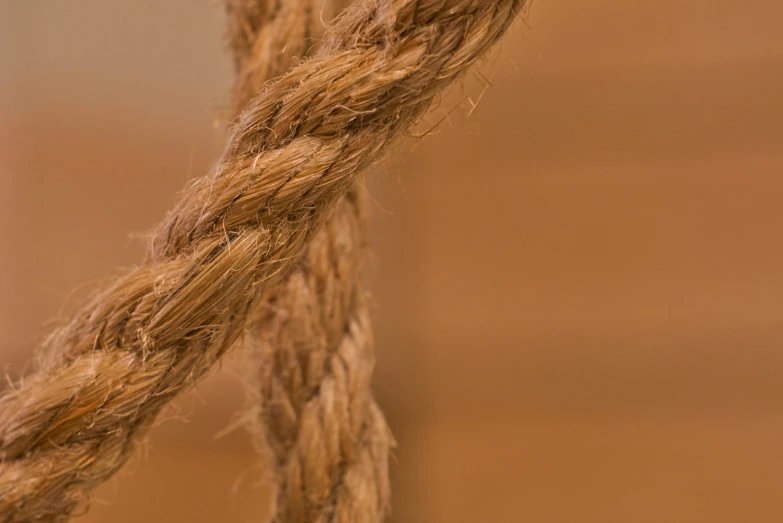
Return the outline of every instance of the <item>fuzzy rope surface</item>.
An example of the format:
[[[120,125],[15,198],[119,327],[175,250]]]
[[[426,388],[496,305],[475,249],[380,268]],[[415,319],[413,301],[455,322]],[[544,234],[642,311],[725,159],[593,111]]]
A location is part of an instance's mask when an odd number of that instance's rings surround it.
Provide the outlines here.
[[[366,238],[367,209],[364,182],[360,178],[339,204],[286,281],[261,298],[253,309],[245,344],[258,345],[263,357],[259,389],[252,397],[251,432],[262,435],[274,469],[276,492],[272,520],[279,523],[329,521],[380,523],[389,511],[390,497],[388,462],[393,440],[385,420],[373,398],[370,384],[374,361],[370,315],[360,269]],[[323,23],[315,15],[329,16],[344,9],[340,1],[295,0],[279,3],[272,0],[227,0],[229,36],[238,72],[235,89],[237,106],[242,107],[265,81],[283,73],[295,59],[316,48]],[[301,481],[304,470],[309,481]]]
[[[239,336],[254,298],[274,285],[288,265],[301,254],[358,175],[424,114],[431,101],[465,72],[504,34],[523,6],[524,0],[366,0],[350,9],[326,35],[322,50],[266,88],[241,115],[215,173],[190,185],[158,231],[148,261],[97,296],[48,341],[52,356],[47,366],[0,398],[0,518],[5,521],[64,521],[95,487],[117,472],[168,402],[210,370]],[[329,433],[331,445],[340,445],[338,434]],[[318,481],[303,470],[300,481]]]

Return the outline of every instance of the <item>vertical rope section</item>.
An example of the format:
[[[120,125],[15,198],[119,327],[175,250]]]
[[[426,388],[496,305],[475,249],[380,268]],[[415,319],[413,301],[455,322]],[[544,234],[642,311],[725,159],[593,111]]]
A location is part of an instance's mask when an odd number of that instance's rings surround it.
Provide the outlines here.
[[[361,173],[422,117],[434,99],[458,79],[501,38],[524,6],[524,0],[361,0],[326,31],[320,51],[265,87],[241,114],[213,174],[192,182],[157,231],[146,261],[98,294],[45,343],[49,359],[38,372],[0,396],[0,522],[65,521],[76,508],[88,502],[91,491],[121,468],[167,404],[211,370],[242,333],[253,301],[278,283],[293,261],[300,257]],[[286,492],[326,489],[322,471],[335,467],[325,458],[294,473]],[[312,448],[352,448],[330,421],[311,431],[304,422],[318,417],[303,415],[300,422]],[[369,496],[351,474],[328,501],[335,508],[324,517],[346,521],[355,516],[341,513],[340,496]],[[323,372],[333,383],[354,385],[362,376],[349,376],[341,357],[334,364],[301,368],[304,374]],[[322,378],[323,420],[346,416],[349,408]],[[271,422],[284,426],[293,416],[281,393]]]
[[[247,342],[259,344],[263,357],[260,390],[251,405],[260,406],[260,412],[250,415],[258,426],[253,432],[263,434],[275,472],[276,495],[272,520],[279,523],[333,521],[380,523],[390,508],[388,461],[393,440],[385,420],[373,398],[370,384],[374,362],[370,314],[360,270],[366,235],[367,210],[364,181],[360,178],[347,196],[341,199],[325,227],[314,237],[313,242],[285,282],[260,299],[249,324]],[[241,107],[266,80],[282,73],[296,57],[314,49],[317,41],[307,41],[320,32],[321,20],[313,16],[320,0],[292,0],[263,8],[267,1],[228,0],[229,32],[238,72],[236,87],[237,105]],[[343,7],[337,0],[325,6],[325,11],[341,11]]]

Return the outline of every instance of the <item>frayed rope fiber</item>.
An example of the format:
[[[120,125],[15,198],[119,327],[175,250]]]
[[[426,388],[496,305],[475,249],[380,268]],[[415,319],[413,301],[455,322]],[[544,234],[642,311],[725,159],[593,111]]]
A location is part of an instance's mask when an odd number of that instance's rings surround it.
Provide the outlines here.
[[[266,87],[239,116],[224,154],[213,175],[193,182],[156,233],[147,262],[92,299],[66,326],[53,334],[46,344],[51,356],[42,369],[0,398],[0,521],[62,521],[89,498],[91,490],[114,474],[123,465],[165,405],[209,371],[242,332],[253,300],[278,282],[288,266],[301,255],[361,171],[372,163],[424,114],[431,101],[457,79],[503,35],[522,8],[525,0],[365,0],[351,7],[325,35],[322,49]],[[324,433],[329,445],[340,445],[340,434]],[[299,482],[312,481],[310,470],[300,470]],[[346,486],[345,495],[364,495],[363,491]],[[333,512],[329,519],[354,517]]]
[[[259,447],[268,454],[276,488],[272,520],[280,523],[329,521],[379,523],[389,511],[390,501],[388,462],[393,441],[387,425],[371,394],[370,384],[374,361],[370,315],[360,269],[366,238],[367,205],[363,178],[359,178],[338,205],[284,282],[258,300],[252,311],[244,344],[259,345],[262,361],[259,386],[251,396],[250,429],[254,436],[262,435]],[[274,0],[227,0],[228,32],[237,71],[235,94],[237,108],[245,106],[263,83],[285,72],[296,59],[317,49],[323,26],[321,19],[342,11],[347,1],[295,0],[279,3]]]

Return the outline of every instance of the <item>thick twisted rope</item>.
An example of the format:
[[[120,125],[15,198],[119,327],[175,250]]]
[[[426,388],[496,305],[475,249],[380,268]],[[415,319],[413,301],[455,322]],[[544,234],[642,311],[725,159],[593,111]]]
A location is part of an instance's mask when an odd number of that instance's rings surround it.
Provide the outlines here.
[[[260,344],[263,355],[260,392],[251,404],[262,407],[250,420],[259,420],[251,428],[263,434],[275,471],[276,495],[272,521],[281,522],[341,521],[379,523],[389,509],[388,457],[393,441],[383,415],[373,399],[370,384],[374,361],[369,310],[361,280],[360,267],[365,239],[366,203],[364,183],[360,178],[345,198],[341,199],[325,227],[316,236],[295,271],[281,285],[263,297],[254,311],[246,342]],[[254,90],[269,78],[283,73],[293,59],[315,48],[316,43],[307,38],[320,32],[321,20],[315,16],[321,0],[290,0],[281,4],[264,0],[228,0],[229,32],[238,72],[236,87],[237,106],[247,103]],[[342,10],[339,0],[323,7]],[[303,470],[310,476],[310,481],[301,481]]]
[[[0,398],[0,518],[5,521],[64,520],[94,488],[120,468],[166,404],[211,369],[242,331],[250,304],[259,293],[271,288],[291,261],[299,257],[359,173],[422,116],[433,99],[458,78],[503,35],[523,6],[524,0],[366,0],[348,11],[327,33],[322,51],[268,86],[241,115],[223,157],[212,176],[195,181],[185,192],[157,233],[148,261],[94,298],[68,325],[54,334],[48,344],[54,354],[47,367]],[[300,482],[317,482],[308,469],[301,471]],[[326,440],[340,446],[339,435],[329,433]],[[345,369],[328,367],[324,371],[339,374]],[[359,485],[348,493],[363,495]],[[344,407],[333,403],[329,413]]]

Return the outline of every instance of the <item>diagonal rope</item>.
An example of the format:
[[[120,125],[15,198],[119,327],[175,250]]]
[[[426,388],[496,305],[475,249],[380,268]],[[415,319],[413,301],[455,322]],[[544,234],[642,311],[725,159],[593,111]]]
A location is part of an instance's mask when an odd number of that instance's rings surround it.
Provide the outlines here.
[[[504,34],[522,8],[525,0],[365,0],[349,9],[325,35],[322,50],[265,88],[240,116],[224,154],[213,175],[194,181],[157,231],[148,260],[95,297],[66,326],[53,334],[47,344],[52,356],[44,369],[0,397],[0,519],[7,521],[63,521],[101,483],[119,470],[166,404],[210,370],[242,332],[252,300],[275,285],[292,260],[298,259],[358,176],[423,115],[430,103],[483,55]],[[349,477],[334,498],[366,495]],[[320,480],[313,466],[298,473],[297,482],[317,485]],[[350,516],[337,511],[347,505],[336,499],[330,519],[347,520]],[[324,433],[323,445],[343,445],[339,433]],[[326,365],[323,370],[341,380],[345,367]],[[344,410],[344,405],[330,403],[328,415]]]

